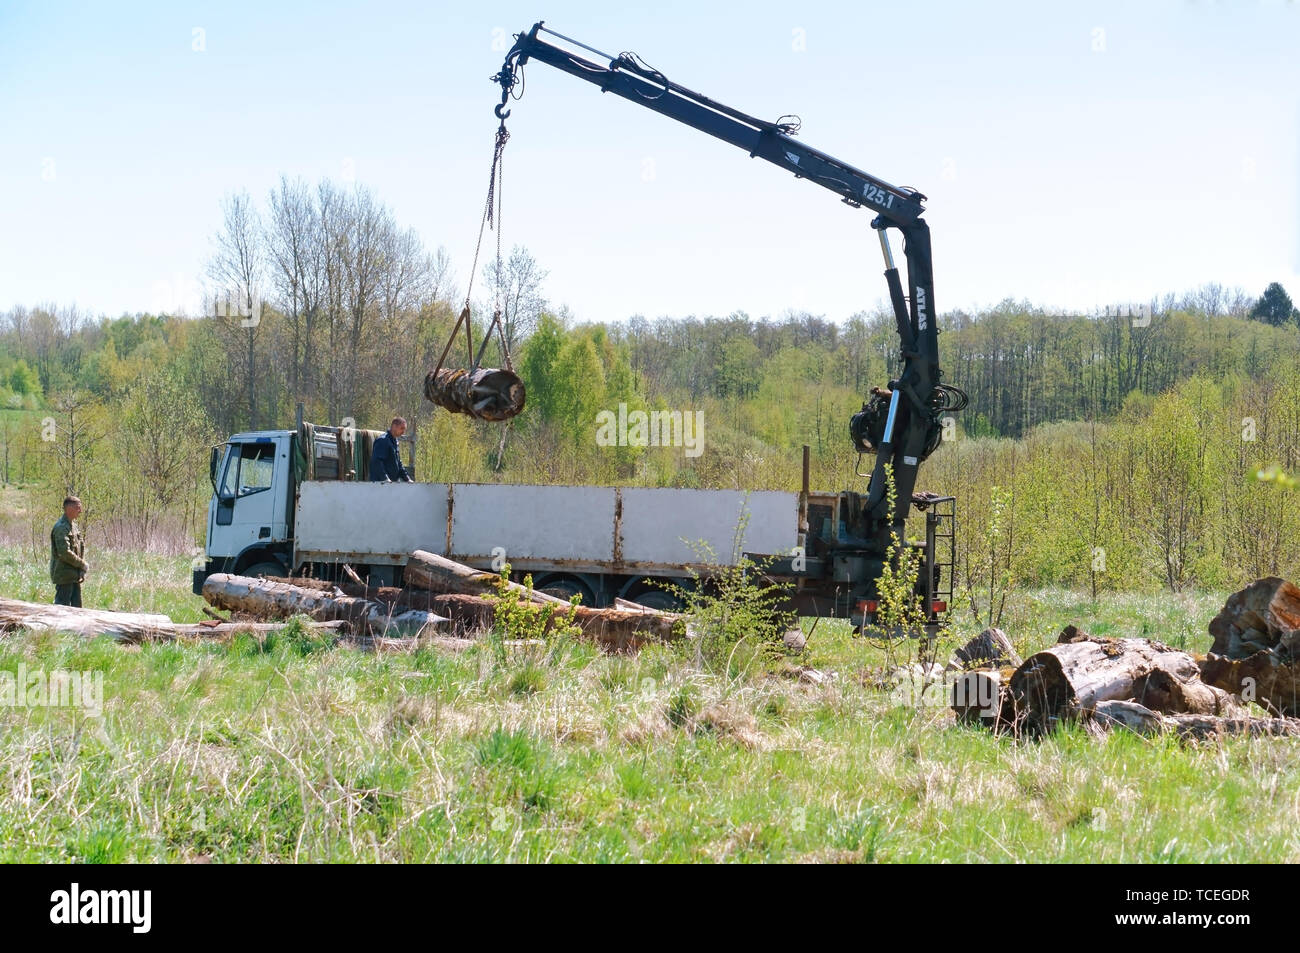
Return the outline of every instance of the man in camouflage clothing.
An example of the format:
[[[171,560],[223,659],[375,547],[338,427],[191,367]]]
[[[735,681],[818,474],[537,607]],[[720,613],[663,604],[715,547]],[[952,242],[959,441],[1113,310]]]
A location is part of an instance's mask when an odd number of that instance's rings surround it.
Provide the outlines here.
[[[80,529],[75,522],[82,512],[82,501],[74,496],[67,496],[64,501],[64,514],[55,524],[50,534],[51,544],[50,574],[56,590],[55,605],[81,607],[81,586],[90,568],[84,557],[84,538]]]

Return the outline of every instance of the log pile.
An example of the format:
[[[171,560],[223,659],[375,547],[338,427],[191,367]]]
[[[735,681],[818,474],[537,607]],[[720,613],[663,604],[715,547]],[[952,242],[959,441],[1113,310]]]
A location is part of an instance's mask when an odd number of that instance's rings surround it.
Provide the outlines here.
[[[995,731],[1038,738],[1067,722],[1078,722],[1096,731],[1118,728],[1146,736],[1171,731],[1188,738],[1201,739],[1234,734],[1300,736],[1300,719],[1253,717],[1237,694],[1202,679],[1202,667],[1192,655],[1147,639],[1095,637],[1068,625],[1054,646],[1035,654],[1016,667],[978,669],[961,673],[953,683],[949,702],[959,722],[981,724]]]
[[[370,588],[352,583],[340,585],[315,580],[268,578],[259,579],[216,573],[204,583],[203,596],[211,605],[249,619],[268,622],[303,613],[315,620],[343,622],[356,639],[374,647],[397,647],[417,638],[460,638],[477,636],[495,626],[500,577],[419,549],[411,554],[405,570],[406,587]],[[625,603],[604,609],[577,606],[572,619],[584,637],[615,653],[634,651],[647,642],[675,640],[685,633],[682,617]],[[569,602],[508,581],[504,589],[517,595],[523,604],[537,606],[541,633],[552,631],[570,611]]]
[[[452,618],[472,619],[474,625],[485,627],[492,625],[495,596],[501,583],[500,576],[469,567],[433,553],[417,550],[410,554],[405,571],[405,578],[408,585],[427,592],[455,598],[455,602],[441,602]],[[684,622],[681,615],[657,611],[620,600],[614,607],[601,609],[577,606],[573,620],[585,636],[610,651],[634,651],[647,642],[655,641],[668,642],[684,636]],[[505,588],[519,595],[522,600],[553,608],[548,628],[553,627],[570,606],[566,601],[508,581]]]
[[[343,621],[354,636],[374,638],[389,637],[415,637],[449,620],[432,612],[405,608],[397,609],[369,599],[349,596],[334,587],[303,586],[273,579],[254,578],[216,572],[203,583],[202,595],[211,606],[260,620],[282,620],[297,614],[307,615],[315,621]]]
[[[1214,639],[1210,652],[1201,664],[1201,679],[1207,683],[1257,703],[1274,715],[1292,717],[1300,715],[1300,594],[1300,588],[1282,578],[1270,577],[1259,580],[1229,597],[1223,609],[1210,623],[1209,630]]]

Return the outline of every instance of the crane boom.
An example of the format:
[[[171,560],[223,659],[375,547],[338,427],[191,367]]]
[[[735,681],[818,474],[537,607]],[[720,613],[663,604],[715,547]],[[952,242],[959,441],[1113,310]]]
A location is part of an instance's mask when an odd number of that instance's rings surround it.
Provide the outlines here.
[[[839,195],[844,202],[876,213],[870,225],[878,231],[885,265],[885,275],[901,346],[902,372],[886,389],[873,388],[873,397],[850,422],[850,435],[859,452],[875,452],[876,458],[865,499],[850,493],[855,502],[843,516],[849,534],[834,544],[839,550],[854,551],[879,565],[896,537],[902,539],[920,463],[937,447],[940,431],[939,414],[964,404],[964,394],[941,384],[929,228],[923,218],[925,197],[914,189],[896,186],[793,138],[800,124],[790,116],[771,122],[747,114],[673,82],[629,52],[614,57],[545,28],[540,22],[518,36],[500,71],[491,78],[503,89],[496,114],[504,122],[511,112],[506,107],[521,78],[522,67],[533,59],[699,130]],[[901,232],[907,267],[906,295],[886,232],[891,227]],[[552,37],[604,60],[598,63],[543,37]],[[891,471],[894,487],[892,508],[887,486]]]

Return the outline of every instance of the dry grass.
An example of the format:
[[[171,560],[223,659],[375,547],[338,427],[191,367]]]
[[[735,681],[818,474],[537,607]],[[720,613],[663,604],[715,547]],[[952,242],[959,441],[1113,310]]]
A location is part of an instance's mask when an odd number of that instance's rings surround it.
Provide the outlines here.
[[[756,670],[733,678],[702,673],[686,654],[655,646],[635,658],[608,657],[581,643],[559,642],[498,657],[485,647],[369,654],[298,639],[127,648],[45,635],[14,635],[0,641],[0,668],[103,672],[105,703],[102,718],[67,709],[0,707],[0,857],[7,860],[468,861],[1280,861],[1300,859],[1300,763],[1293,740],[1242,739],[1200,749],[1121,735],[1099,740],[1071,731],[1025,746],[955,725],[942,706],[910,706],[853,674],[883,665],[881,651],[849,637],[846,626],[819,624],[805,662],[841,676],[820,686]],[[1191,649],[1204,649],[1203,625],[1221,597],[1210,594],[1183,601],[1114,596],[1095,606],[1074,594],[1050,591],[1021,600],[1008,627],[1026,649],[1049,640],[1066,620],[1117,634],[1185,635]],[[186,593],[183,561],[125,559],[94,594],[120,607],[196,615],[199,601]],[[40,589],[40,573],[0,549],[0,583],[8,596]]]

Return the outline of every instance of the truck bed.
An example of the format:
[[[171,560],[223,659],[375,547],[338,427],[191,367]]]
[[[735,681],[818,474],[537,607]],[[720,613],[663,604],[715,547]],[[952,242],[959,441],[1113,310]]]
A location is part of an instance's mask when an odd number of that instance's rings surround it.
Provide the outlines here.
[[[296,562],[355,560],[372,564],[403,565],[410,550],[422,549],[488,569],[498,548],[515,570],[567,569],[589,572],[634,572],[649,575],[680,575],[686,566],[705,571],[710,564],[730,563],[738,552],[787,556],[797,543],[798,495],[786,492],[448,483],[398,484],[310,481],[301,484],[296,512]],[[747,516],[742,543],[737,547],[737,526]]]

